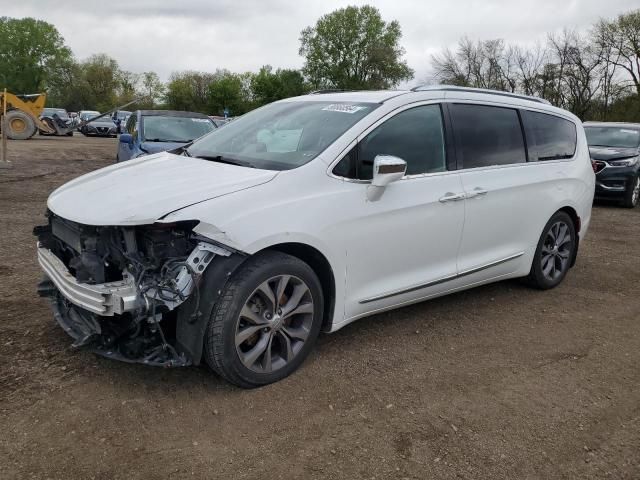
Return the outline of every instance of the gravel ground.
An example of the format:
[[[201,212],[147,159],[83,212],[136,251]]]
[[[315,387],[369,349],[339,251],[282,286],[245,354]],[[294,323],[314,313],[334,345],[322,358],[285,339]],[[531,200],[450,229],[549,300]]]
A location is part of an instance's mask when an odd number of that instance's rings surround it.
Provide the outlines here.
[[[322,336],[313,354],[296,374],[277,384],[247,392],[228,385],[205,368],[165,370],[110,361],[70,347],[70,340],[54,322],[47,304],[34,293],[40,273],[35,260],[33,226],[43,222],[46,197],[57,186],[78,175],[113,162],[117,140],[76,137],[44,138],[8,143],[14,168],[0,171],[0,473],[1,479],[298,478],[524,479],[581,478],[639,479],[640,475],[640,303],[637,292],[640,278],[640,210],[625,210],[613,205],[596,205],[590,234],[582,245],[577,264],[560,287],[548,292],[532,291],[516,281],[498,283],[361,320],[336,333]]]

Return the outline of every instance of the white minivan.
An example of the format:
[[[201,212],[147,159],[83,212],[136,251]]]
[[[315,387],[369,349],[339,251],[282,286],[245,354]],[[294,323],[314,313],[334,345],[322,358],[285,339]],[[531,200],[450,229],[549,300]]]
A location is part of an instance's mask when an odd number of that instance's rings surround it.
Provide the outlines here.
[[[187,146],[94,171],[62,186],[48,197],[47,225],[36,228],[39,262],[45,274],[39,293],[50,299],[56,320],[74,339],[74,343],[111,358],[162,366],[196,365],[203,361],[228,381],[246,388],[272,383],[292,373],[306,358],[321,330],[332,332],[364,316],[507,278],[524,277],[534,286],[545,290],[559,285],[573,264],[590,220],[595,181],[581,120],[539,99],[500,92],[451,87],[429,87],[403,91],[369,91],[313,94],[279,101],[255,110]]]

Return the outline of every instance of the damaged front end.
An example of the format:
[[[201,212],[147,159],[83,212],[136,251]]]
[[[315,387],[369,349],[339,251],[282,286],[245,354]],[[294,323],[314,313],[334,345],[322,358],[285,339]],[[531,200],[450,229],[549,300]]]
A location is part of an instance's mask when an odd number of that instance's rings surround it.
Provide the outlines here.
[[[101,355],[125,361],[170,367],[199,364],[206,324],[217,295],[231,273],[244,257],[240,254],[193,233],[196,221],[128,227],[112,226],[88,226],[69,221],[48,212],[48,225],[34,228],[34,233],[38,238],[38,260],[46,276],[38,288],[40,295],[50,299],[56,320],[73,339],[75,347],[86,347]],[[207,269],[213,261],[215,268]]]

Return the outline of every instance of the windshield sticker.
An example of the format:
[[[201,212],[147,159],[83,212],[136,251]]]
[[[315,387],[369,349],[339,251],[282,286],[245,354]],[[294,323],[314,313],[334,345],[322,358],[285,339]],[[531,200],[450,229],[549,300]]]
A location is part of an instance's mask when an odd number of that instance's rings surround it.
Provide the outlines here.
[[[193,122],[200,123],[209,123],[211,122],[207,119],[197,118],[191,118],[192,123]]]
[[[345,104],[331,104],[321,109],[324,111],[331,111],[352,114],[367,108],[368,107],[362,106],[353,105]]]

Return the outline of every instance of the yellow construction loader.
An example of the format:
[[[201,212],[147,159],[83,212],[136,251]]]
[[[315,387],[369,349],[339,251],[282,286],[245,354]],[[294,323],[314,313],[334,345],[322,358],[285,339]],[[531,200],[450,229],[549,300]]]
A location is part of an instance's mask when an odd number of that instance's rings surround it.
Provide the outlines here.
[[[40,117],[43,111],[46,100],[46,94],[14,95],[16,94],[6,93],[0,92],[0,107],[3,107],[3,102],[6,102],[6,111],[7,139],[25,140],[30,138],[40,131],[54,135],[67,134],[60,132],[62,128],[53,121],[43,121]]]
[[[56,117],[41,117],[46,101],[46,93],[18,95],[0,91],[0,116],[6,102],[6,111],[7,139],[24,140],[31,138],[40,131],[46,134],[61,136],[65,135],[77,128],[97,119],[111,114],[115,111],[123,109],[139,100],[137,99],[108,112],[98,115],[76,125],[68,125]]]

